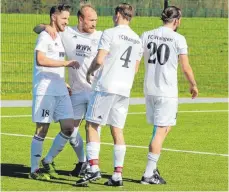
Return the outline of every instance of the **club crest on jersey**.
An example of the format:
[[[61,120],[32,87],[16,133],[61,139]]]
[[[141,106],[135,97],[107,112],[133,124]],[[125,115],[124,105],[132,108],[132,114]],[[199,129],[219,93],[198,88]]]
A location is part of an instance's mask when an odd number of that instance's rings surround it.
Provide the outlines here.
[[[98,45],[98,40],[97,39],[93,39],[92,41],[92,45]]]
[[[51,52],[53,51],[53,47],[52,44],[48,44],[48,51]]]

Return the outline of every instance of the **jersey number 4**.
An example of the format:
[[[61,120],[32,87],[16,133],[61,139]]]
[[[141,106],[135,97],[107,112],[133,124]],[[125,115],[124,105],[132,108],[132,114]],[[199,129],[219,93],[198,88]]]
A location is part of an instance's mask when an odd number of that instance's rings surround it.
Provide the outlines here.
[[[122,65],[122,67],[129,68],[128,63],[129,62],[131,62],[131,60],[129,60],[131,54],[132,48],[132,46],[129,46],[122,55],[121,54],[120,60],[123,60],[124,61],[124,65]]]
[[[153,42],[149,42],[151,43],[148,43],[147,48],[150,49],[150,56],[148,62],[149,63],[156,64],[156,60],[160,65],[163,65],[168,61],[170,53],[170,49],[169,49],[168,45],[164,44],[162,44],[158,47],[157,48],[157,44]]]

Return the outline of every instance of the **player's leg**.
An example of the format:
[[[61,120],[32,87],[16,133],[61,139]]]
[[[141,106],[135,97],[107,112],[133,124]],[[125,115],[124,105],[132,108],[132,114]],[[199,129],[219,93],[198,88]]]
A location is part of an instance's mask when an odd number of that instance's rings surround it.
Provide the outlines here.
[[[111,125],[111,133],[113,138],[114,144],[114,171],[112,177],[106,182],[103,184],[110,186],[123,186],[122,173],[124,164],[124,160],[126,151],[126,147],[124,139],[123,130],[125,124],[126,118],[128,111],[129,102],[129,98],[117,95],[116,94],[116,98],[111,110],[108,118],[107,123]]]
[[[79,126],[82,120],[80,119],[76,119],[78,120],[74,120],[74,129],[77,131],[77,135],[75,137],[71,137],[69,141],[78,158],[78,163],[76,163],[75,168],[71,171],[70,171],[69,175],[77,177],[79,176],[83,176],[85,174],[87,167],[86,156],[85,156],[83,140],[78,130],[79,130]]]
[[[84,147],[83,140],[79,132],[79,127],[85,115],[86,111],[86,107],[87,107],[86,103],[87,101],[85,92],[82,92],[80,93],[75,94],[77,93],[71,95],[71,101],[73,109],[74,115],[74,130],[77,132],[76,137],[71,137],[69,141],[78,158],[78,162],[75,167],[69,174],[72,176],[77,176],[85,174],[86,168],[87,167],[86,158],[84,150]]]
[[[149,97],[146,99],[147,109],[147,118],[150,123],[155,124],[153,131],[152,138],[150,142],[149,147],[148,160],[144,175],[143,176],[141,182],[143,184],[166,184],[165,180],[161,177],[159,172],[157,168],[157,164],[159,159],[163,143],[166,137],[171,129],[171,126],[176,124],[177,103],[177,99],[173,99],[160,97],[155,97],[151,96],[153,97]]]
[[[100,92],[95,92],[91,98],[89,105],[88,105],[86,117],[87,123],[87,132],[86,130],[87,136],[87,142],[86,146],[87,158],[89,162],[90,166],[90,171],[89,173],[85,175],[85,177],[81,179],[76,182],[76,185],[80,185],[85,184],[92,180],[96,180],[100,178],[101,178],[101,176],[99,166],[99,162],[100,142],[100,138],[97,130],[99,126],[100,125],[106,123],[107,117],[109,113],[110,108],[110,104],[108,103],[112,103],[112,99],[109,94],[104,93]]]
[[[36,122],[36,129],[31,145],[31,170],[30,177],[34,179],[49,180],[49,175],[44,174],[39,168],[39,164],[42,154],[43,146],[43,142],[47,134],[49,126],[52,121],[53,111],[52,105],[47,105],[47,103],[53,104],[52,103],[54,102],[54,98],[51,96],[34,96],[33,98],[32,113],[33,122]]]
[[[42,160],[42,164],[45,169],[50,176],[54,178],[58,178],[58,174],[56,173],[55,166],[53,159],[62,151],[64,147],[71,137],[76,137],[77,133],[74,129],[73,111],[72,108],[71,101],[68,95],[64,95],[66,96],[60,96],[56,97],[56,103],[55,107],[54,118],[55,122],[59,122],[60,123],[61,131],[57,134],[49,151],[45,158]]]

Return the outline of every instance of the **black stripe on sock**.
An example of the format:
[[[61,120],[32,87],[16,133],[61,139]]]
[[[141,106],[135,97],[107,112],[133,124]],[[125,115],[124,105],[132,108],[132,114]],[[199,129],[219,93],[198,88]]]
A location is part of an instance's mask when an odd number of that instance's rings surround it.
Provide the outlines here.
[[[68,137],[61,132],[58,134],[65,139],[69,140],[68,139],[71,137]]]
[[[44,141],[44,138],[40,138],[40,137],[35,136],[32,138],[38,141]]]

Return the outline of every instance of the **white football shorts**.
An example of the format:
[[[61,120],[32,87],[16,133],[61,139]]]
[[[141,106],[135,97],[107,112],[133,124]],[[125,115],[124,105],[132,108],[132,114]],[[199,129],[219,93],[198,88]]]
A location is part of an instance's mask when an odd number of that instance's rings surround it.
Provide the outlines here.
[[[71,100],[69,96],[69,95],[60,96],[42,95],[35,95],[33,96],[32,113],[32,118],[33,122],[44,123],[50,123],[53,121],[58,122],[59,120],[66,119],[73,119],[73,112]]]
[[[86,112],[90,97],[91,97],[92,93],[93,92],[79,92],[81,93],[72,94],[70,98],[71,98],[72,105],[74,114],[74,118],[75,120],[84,119]]]
[[[91,97],[90,100],[89,104],[87,109],[86,118],[87,121],[96,123],[100,125],[110,125],[119,128],[123,129],[124,127],[128,111],[129,103],[129,98],[124,96],[119,95],[110,93],[100,92],[95,91]]]
[[[151,124],[158,126],[172,126],[176,125],[177,114],[178,108],[178,98],[163,97],[148,95],[146,95],[146,111],[147,121]]]

